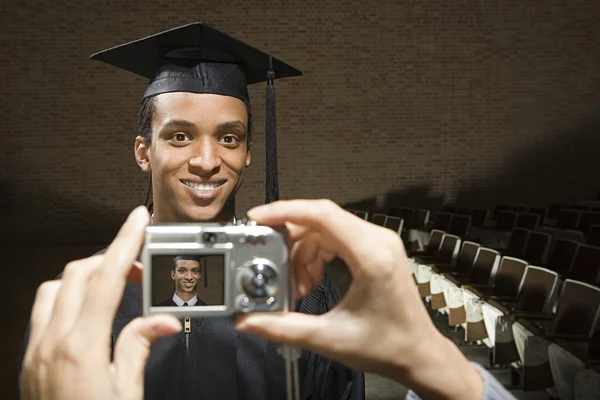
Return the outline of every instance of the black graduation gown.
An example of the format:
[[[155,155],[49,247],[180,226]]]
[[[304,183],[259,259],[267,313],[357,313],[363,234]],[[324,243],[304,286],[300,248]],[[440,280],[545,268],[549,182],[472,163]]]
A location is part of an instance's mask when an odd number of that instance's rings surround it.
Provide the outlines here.
[[[145,400],[214,400],[218,399],[235,400],[286,400],[285,362],[277,352],[277,345],[254,335],[238,333],[233,327],[233,318],[191,319],[191,331],[187,339],[184,332],[157,341],[152,347],[145,370]],[[301,400],[365,400],[364,374],[347,368],[339,363],[303,350],[299,363]],[[123,327],[142,314],[142,290],[140,285],[127,284],[113,324],[112,339],[113,347]],[[335,306],[340,299],[339,292],[332,281],[326,276],[322,283],[305,299],[299,302],[298,311],[309,314],[322,314]],[[29,333],[27,327],[19,365],[20,371]]]

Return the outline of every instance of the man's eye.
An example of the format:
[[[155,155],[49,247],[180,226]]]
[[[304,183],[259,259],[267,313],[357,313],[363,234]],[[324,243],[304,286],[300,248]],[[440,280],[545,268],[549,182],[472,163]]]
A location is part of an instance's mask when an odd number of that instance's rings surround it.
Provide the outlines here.
[[[224,136],[222,139],[225,143],[230,144],[234,144],[239,142],[240,141],[238,137],[237,136],[229,135],[228,136]]]
[[[185,141],[186,139],[186,135],[182,133],[179,133],[175,135],[174,138],[177,141]]]

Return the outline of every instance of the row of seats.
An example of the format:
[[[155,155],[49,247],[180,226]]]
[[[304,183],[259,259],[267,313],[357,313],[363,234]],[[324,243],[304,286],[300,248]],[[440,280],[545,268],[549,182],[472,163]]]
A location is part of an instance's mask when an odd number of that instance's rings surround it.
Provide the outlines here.
[[[519,373],[525,391],[551,390],[557,398],[572,399],[578,381],[579,390],[587,390],[586,382],[600,382],[600,332],[598,321],[600,314],[600,289],[597,284],[600,268],[600,247],[593,234],[597,228],[596,210],[571,208],[567,206],[553,211],[543,207],[496,209],[491,214],[488,210],[447,207],[436,213],[433,221],[421,220],[415,225],[405,223],[401,215],[409,219],[407,209],[394,209],[394,215],[362,216],[369,221],[399,231],[407,245],[414,276],[422,296],[430,308],[448,317],[448,324],[464,330],[466,343],[476,343],[489,347],[491,366],[509,366]],[[559,223],[559,216],[581,213],[576,228],[585,235],[564,236],[573,225]],[[414,238],[423,242],[420,246],[409,246]],[[581,222],[584,214],[587,226]]]

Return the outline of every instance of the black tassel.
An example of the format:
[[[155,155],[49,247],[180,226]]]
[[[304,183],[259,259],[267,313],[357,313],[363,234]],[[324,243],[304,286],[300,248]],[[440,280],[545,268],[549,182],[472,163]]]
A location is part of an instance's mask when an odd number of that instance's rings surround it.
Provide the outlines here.
[[[272,59],[270,56],[269,61],[269,69],[267,73],[266,106],[266,193],[265,204],[279,200],[278,176],[277,153],[276,115],[275,98],[275,89],[273,83],[275,76],[272,66]]]

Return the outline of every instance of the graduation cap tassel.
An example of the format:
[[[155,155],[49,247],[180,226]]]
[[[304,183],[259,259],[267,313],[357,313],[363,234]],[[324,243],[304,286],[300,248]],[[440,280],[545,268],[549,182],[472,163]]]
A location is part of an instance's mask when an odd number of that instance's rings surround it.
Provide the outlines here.
[[[266,195],[265,204],[279,200],[278,176],[277,159],[277,146],[276,123],[275,96],[275,89],[273,83],[275,76],[272,65],[272,57],[269,57],[269,69],[267,73],[266,106]]]

